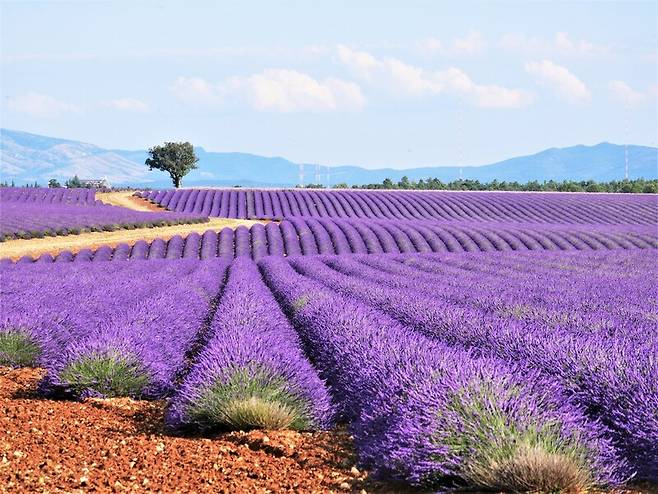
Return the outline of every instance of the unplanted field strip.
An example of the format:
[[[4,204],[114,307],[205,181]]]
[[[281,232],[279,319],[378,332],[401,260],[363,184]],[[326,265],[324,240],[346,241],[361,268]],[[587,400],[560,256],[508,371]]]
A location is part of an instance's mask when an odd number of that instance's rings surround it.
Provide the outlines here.
[[[206,223],[189,224],[129,230],[119,230],[112,232],[94,232],[56,237],[10,240],[0,243],[0,259],[9,258],[15,261],[24,256],[38,257],[43,254],[50,254],[54,256],[64,251],[69,251],[76,253],[83,249],[96,249],[103,246],[109,246],[114,248],[123,243],[133,245],[140,240],[151,241],[157,239],[168,240],[177,235],[185,236],[195,232],[201,234],[209,230],[218,231],[226,227],[235,228],[242,225],[249,227],[258,223],[268,223],[263,221],[219,218],[212,218]]]
[[[96,199],[106,204],[123,207],[129,209],[145,212],[163,212],[168,211],[163,207],[134,195],[130,190],[126,192],[110,192],[108,193],[96,192]]]

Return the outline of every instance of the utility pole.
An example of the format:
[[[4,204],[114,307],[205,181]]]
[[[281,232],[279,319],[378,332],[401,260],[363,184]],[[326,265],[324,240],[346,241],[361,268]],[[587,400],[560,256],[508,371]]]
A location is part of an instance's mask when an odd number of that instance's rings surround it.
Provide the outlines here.
[[[629,102],[627,97],[625,103],[625,142],[624,146],[625,164],[625,170],[624,177],[626,181],[629,179],[629,169],[628,148],[628,144],[630,137],[630,107]]]

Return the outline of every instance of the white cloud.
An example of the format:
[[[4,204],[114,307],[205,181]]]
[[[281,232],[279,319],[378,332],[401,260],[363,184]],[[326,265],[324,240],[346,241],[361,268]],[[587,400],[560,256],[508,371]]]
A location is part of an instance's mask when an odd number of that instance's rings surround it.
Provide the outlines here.
[[[431,37],[421,41],[416,46],[421,52],[430,55],[439,55],[452,57],[478,54],[484,51],[486,47],[486,43],[481,34],[477,31],[470,30],[464,37],[458,38],[454,38],[451,42],[446,44],[439,39]]]
[[[374,84],[382,85],[396,94],[417,97],[429,95],[448,94],[463,96],[477,106],[493,108],[512,108],[526,106],[534,99],[529,92],[518,89],[512,89],[494,85],[484,85],[475,83],[465,72],[457,68],[450,68],[443,70],[429,70],[411,65],[394,58],[379,59],[366,52],[353,50],[345,46],[339,46],[338,51],[338,59],[353,69],[357,75]]]
[[[534,37],[530,37],[521,33],[508,33],[501,36],[498,45],[502,48],[507,50],[520,52],[528,55],[541,56],[563,55],[564,56],[588,56],[601,55],[609,52],[611,47],[598,44],[584,39],[574,40],[565,32],[557,32],[553,38],[549,39]]]
[[[221,88],[208,82],[204,79],[199,77],[184,77],[180,76],[176,80],[171,87],[170,85],[170,90],[175,94],[177,98],[186,103],[199,104],[210,104],[215,105],[222,102]]]
[[[480,33],[476,31],[471,31],[463,38],[457,38],[453,40],[452,51],[454,54],[473,55],[482,52],[485,48],[486,44]]]
[[[581,103],[591,101],[591,94],[586,84],[566,68],[548,60],[528,62],[525,67],[527,72],[534,76],[541,84],[551,87],[560,97],[572,103]]]
[[[382,66],[382,62],[378,61],[375,57],[368,53],[363,51],[356,51],[345,45],[339,45],[337,48],[337,55],[338,59],[342,64],[346,65],[355,71],[360,76],[369,79],[373,71]]]
[[[532,102],[534,98],[530,92],[518,89],[512,89],[495,85],[484,85],[475,83],[462,69],[451,68],[444,71],[438,72],[434,74],[434,79],[443,81],[446,90],[461,94],[472,100],[476,106],[487,108],[516,108],[526,106]]]
[[[57,99],[48,95],[36,92],[29,92],[22,95],[8,98],[7,103],[9,110],[40,118],[53,118],[68,113],[79,113],[81,110],[77,106]]]
[[[230,101],[243,101],[256,110],[286,113],[301,112],[351,111],[361,109],[365,104],[365,99],[359,86],[355,83],[334,78],[328,78],[321,81],[301,72],[285,69],[270,69],[245,77],[231,77],[218,84],[213,84],[199,77],[179,77],[170,88],[182,102],[203,105],[216,105]]]
[[[362,109],[365,103],[365,99],[358,85],[354,83],[332,78],[319,81],[308,75],[297,71],[284,69],[269,69],[261,73],[244,78],[233,78],[228,81],[229,90],[243,92],[252,107],[260,111],[270,111],[286,113],[299,112],[318,112]]]
[[[647,98],[644,94],[633,89],[626,83],[620,80],[610,81],[608,86],[614,97],[625,104],[634,105],[642,102]]]
[[[113,108],[117,110],[131,112],[137,112],[139,113],[148,111],[148,106],[142,100],[126,97],[104,102],[103,104],[108,107]]]
[[[650,101],[658,98],[658,85],[654,84],[650,84],[647,88],[645,92],[639,91],[634,89],[624,81],[620,80],[614,80],[609,83],[608,87],[614,98],[626,105],[633,106],[638,105],[647,101]]]
[[[554,43],[557,49],[563,53],[567,54],[580,55],[582,56],[599,54],[607,51],[605,48],[583,39],[576,41],[570,39],[567,33],[563,32],[557,32],[555,38]]]

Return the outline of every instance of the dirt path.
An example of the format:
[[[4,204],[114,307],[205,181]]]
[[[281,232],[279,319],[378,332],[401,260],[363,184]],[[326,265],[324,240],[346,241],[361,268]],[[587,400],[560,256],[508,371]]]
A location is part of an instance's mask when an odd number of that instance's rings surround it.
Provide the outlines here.
[[[218,218],[211,218],[208,223],[192,224],[130,230],[119,230],[112,232],[93,232],[67,236],[11,240],[0,243],[0,259],[9,258],[17,260],[26,255],[36,258],[43,254],[48,253],[54,256],[63,251],[77,252],[83,249],[88,248],[93,250],[102,246],[108,246],[115,247],[123,242],[132,245],[141,240],[150,241],[158,238],[167,240],[176,235],[185,236],[194,232],[201,234],[208,230],[218,231],[226,227],[236,228],[241,225],[250,226],[254,224],[264,222],[249,220]]]
[[[124,207],[132,210],[150,212],[156,211],[161,212],[166,211],[166,209],[141,198],[134,196],[134,192],[128,191],[122,192],[96,193],[96,199],[101,201],[106,204]]]

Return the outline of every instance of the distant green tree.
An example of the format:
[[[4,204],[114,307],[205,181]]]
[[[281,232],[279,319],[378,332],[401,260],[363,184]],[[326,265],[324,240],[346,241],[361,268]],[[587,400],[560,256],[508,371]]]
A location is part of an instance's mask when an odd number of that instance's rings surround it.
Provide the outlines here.
[[[199,160],[194,151],[192,144],[188,142],[166,142],[161,146],[156,146],[149,149],[149,156],[144,163],[149,166],[149,170],[157,169],[163,171],[168,172],[175,188],[181,187],[182,178],[192,170],[198,168],[196,164]]]
[[[82,184],[78,176],[74,174],[74,177],[70,179],[65,182],[65,186],[68,188],[81,188]]]
[[[399,182],[398,183],[398,187],[403,189],[407,189],[411,188],[411,184],[409,179],[407,176],[403,176]]]
[[[334,187],[334,188],[341,189],[345,189],[349,188],[348,184],[344,182],[340,182],[342,183],[337,183]]]
[[[48,185],[49,188],[61,188],[61,184],[55,179],[54,178],[49,180]]]
[[[620,191],[620,192],[625,193],[629,193],[633,192],[633,187],[629,180],[624,180],[624,181],[621,186]]]

